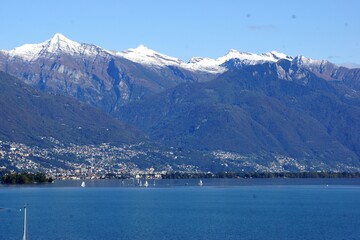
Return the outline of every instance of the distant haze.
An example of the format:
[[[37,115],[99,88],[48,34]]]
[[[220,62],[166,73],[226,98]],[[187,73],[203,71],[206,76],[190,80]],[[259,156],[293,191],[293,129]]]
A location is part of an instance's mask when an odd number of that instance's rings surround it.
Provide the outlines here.
[[[339,66],[341,66],[349,68],[360,68],[360,64],[354,63],[338,63]]]

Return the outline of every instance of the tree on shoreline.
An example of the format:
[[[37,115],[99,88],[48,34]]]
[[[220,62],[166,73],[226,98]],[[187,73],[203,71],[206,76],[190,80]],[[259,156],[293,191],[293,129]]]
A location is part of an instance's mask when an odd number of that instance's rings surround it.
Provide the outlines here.
[[[6,174],[1,177],[1,183],[4,184],[24,184],[43,183],[51,182],[54,180],[50,177],[49,179],[44,173],[37,172],[39,173],[10,173]]]

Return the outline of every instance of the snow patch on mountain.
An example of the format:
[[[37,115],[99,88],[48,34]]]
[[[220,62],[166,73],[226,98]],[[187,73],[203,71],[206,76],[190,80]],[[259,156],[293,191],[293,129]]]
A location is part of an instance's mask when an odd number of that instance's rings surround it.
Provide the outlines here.
[[[202,71],[214,73],[222,73],[228,70],[224,67],[222,67],[222,64],[233,59],[238,59],[243,63],[249,65],[253,65],[266,62],[276,62],[281,59],[286,59],[290,61],[294,58],[291,57],[286,55],[287,54],[279,53],[274,51],[266,53],[261,54],[257,54],[244,52],[240,52],[232,48],[227,54],[223,56],[216,59],[206,58],[200,58],[198,57],[190,59],[190,61],[183,67],[196,71]]]
[[[34,61],[41,57],[50,57],[51,55],[63,53],[69,55],[75,56],[78,55],[95,56],[102,52],[111,54],[109,51],[99,48],[94,45],[86,44],[82,44],[71,40],[59,33],[56,33],[52,38],[44,42],[37,44],[25,44],[12,50],[8,51],[9,58],[20,58],[27,61]]]
[[[229,51],[226,55],[216,59],[199,57],[195,57],[190,59],[187,63],[177,58],[172,57],[159,53],[148,48],[143,45],[141,45],[136,48],[130,49],[120,52],[115,52],[116,55],[127,59],[131,61],[149,66],[156,67],[176,66],[192,71],[208,72],[209,73],[218,74],[227,71],[227,68],[222,66],[222,64],[232,59],[237,59],[241,60],[245,64],[250,64],[252,65],[265,62],[276,62],[281,59],[286,59],[291,61],[293,58],[286,55],[287,54],[279,53],[274,51],[266,53],[261,54],[247,53],[237,51],[233,49]]]
[[[232,49],[225,55],[216,59],[200,57],[191,58],[187,63],[178,58],[168,56],[150,49],[143,45],[120,52],[114,51],[109,51],[101,48],[94,45],[75,42],[67,38],[60,33],[56,33],[52,38],[42,43],[36,44],[26,44],[9,51],[1,50],[1,54],[6,55],[10,60],[14,58],[19,58],[26,61],[34,61],[40,58],[51,58],[63,54],[85,58],[90,57],[94,58],[100,55],[106,57],[121,57],[139,64],[157,69],[160,69],[169,66],[175,66],[186,70],[216,74],[222,73],[228,70],[224,63],[231,60],[238,60],[239,64],[246,65],[253,65],[268,62],[276,62],[282,59],[291,61],[299,65],[314,67],[324,65],[328,61],[320,60],[315,60],[299,56],[294,58],[285,54],[274,51],[258,54],[246,52],[242,52]]]
[[[20,58],[24,60],[29,61],[36,59],[43,48],[43,43],[39,43],[41,44],[25,44],[21,46],[9,51],[8,53],[9,57],[14,58]]]
[[[47,51],[50,53],[55,53],[60,51],[73,54],[78,53],[81,48],[81,44],[78,43],[67,38],[61,34],[57,33],[53,36],[53,38],[46,42]]]
[[[307,58],[303,56],[298,56],[294,58],[294,62],[296,62],[299,66],[303,65],[308,66],[319,66],[323,65],[327,63],[330,63],[326,60],[318,60]]]
[[[154,66],[159,67],[170,66],[174,66],[172,65],[178,66],[182,64],[182,62],[180,59],[168,56],[157,52],[150,49],[143,45],[141,45],[136,48],[130,49],[120,52],[115,52],[115,55],[122,57],[134,62],[146,65]]]
[[[227,69],[227,68],[220,66],[219,61],[216,59],[207,58],[195,57],[196,58],[191,58],[188,63],[185,63],[181,65],[181,67],[189,70],[194,71],[207,72],[215,74],[222,73],[228,70]]]

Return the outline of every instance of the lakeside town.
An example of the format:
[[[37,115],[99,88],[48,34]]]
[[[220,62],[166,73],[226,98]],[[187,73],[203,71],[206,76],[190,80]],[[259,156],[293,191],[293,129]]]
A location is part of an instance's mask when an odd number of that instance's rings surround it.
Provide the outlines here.
[[[320,162],[316,168],[315,162],[310,169],[305,164],[288,157],[276,156],[270,164],[266,165],[249,157],[234,153],[222,151],[217,151],[207,152],[200,154],[172,148],[162,148],[144,143],[129,145],[115,146],[105,143],[98,145],[81,145],[71,144],[66,146],[52,137],[45,139],[53,145],[50,147],[31,146],[19,143],[4,141],[0,141],[0,171],[13,172],[41,172],[54,179],[91,179],[114,178],[139,178],[158,179],[168,174],[176,172],[192,174],[207,173],[212,174],[216,172],[268,172],[272,173],[297,171],[298,172],[314,172],[319,171],[338,172],[342,171],[351,172],[358,172],[360,169],[352,168],[347,168],[347,166],[337,166],[337,168],[331,168]],[[211,165],[212,169],[207,168],[207,165]],[[199,161],[203,166],[196,162]]]
[[[163,171],[157,171],[152,167],[140,169],[138,165],[130,161],[132,159],[139,159],[148,155],[144,152],[135,148],[138,146],[130,145],[116,147],[105,143],[98,146],[90,145],[82,145],[84,146],[74,145],[65,147],[54,139],[50,139],[57,145],[51,148],[41,148],[12,142],[0,141],[0,171],[11,171],[16,172],[20,171],[33,172],[43,172],[47,175],[57,179],[96,179],[116,177],[118,178],[131,177],[138,177],[147,176],[153,178],[160,178],[161,174],[165,174],[173,168],[170,166],[165,166]],[[184,170],[193,170],[194,166],[183,166]],[[168,152],[166,157],[171,157],[172,153]]]

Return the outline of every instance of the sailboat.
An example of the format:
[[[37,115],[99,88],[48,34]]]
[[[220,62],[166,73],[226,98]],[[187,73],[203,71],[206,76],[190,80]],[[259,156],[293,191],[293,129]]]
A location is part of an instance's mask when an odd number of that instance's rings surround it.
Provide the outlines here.
[[[142,187],[142,183],[140,179],[139,183],[139,187]]]
[[[155,188],[156,184],[155,181],[154,179],[153,185]]]
[[[85,187],[85,182],[83,181],[82,180],[81,187]]]
[[[144,186],[144,187],[148,187],[149,186],[148,181],[145,181]]]
[[[199,186],[203,186],[203,183],[201,179],[200,180],[198,184]]]

